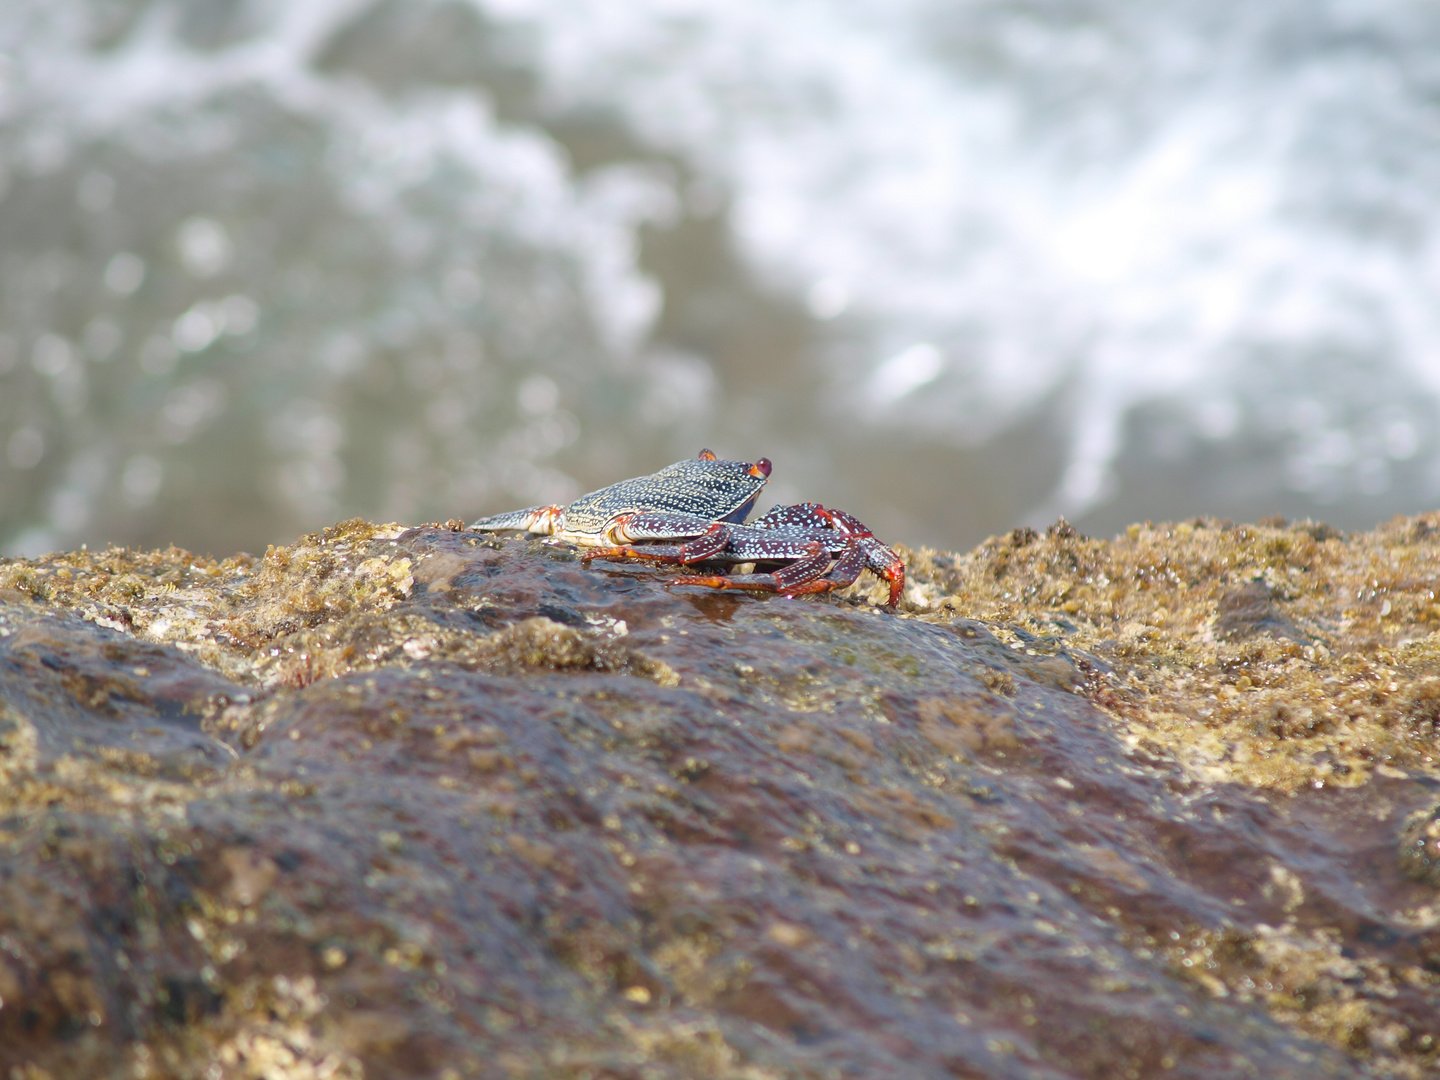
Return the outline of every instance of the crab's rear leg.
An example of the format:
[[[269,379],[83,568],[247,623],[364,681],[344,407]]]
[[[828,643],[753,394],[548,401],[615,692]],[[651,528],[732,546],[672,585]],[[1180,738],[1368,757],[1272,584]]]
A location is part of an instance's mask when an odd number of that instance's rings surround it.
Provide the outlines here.
[[[687,564],[712,558],[726,549],[730,539],[730,527],[698,515],[670,512],[644,512],[621,517],[607,529],[607,535],[623,542],[615,546],[597,548],[586,552],[581,558],[586,562],[598,558],[626,558]],[[684,543],[674,544],[645,543],[640,547],[632,546],[638,542],[683,538]]]
[[[557,505],[543,505],[479,519],[468,527],[473,530],[488,531],[521,530],[544,535],[552,535],[564,529],[565,508]]]
[[[823,575],[831,562],[831,555],[819,541],[800,538],[746,535],[742,533],[733,537],[725,553],[727,558],[746,561],[786,560],[785,564],[772,573],[755,573],[724,576],[714,575],[674,578],[671,585],[697,585],[721,589],[738,589],[793,594],[808,590],[803,587]]]

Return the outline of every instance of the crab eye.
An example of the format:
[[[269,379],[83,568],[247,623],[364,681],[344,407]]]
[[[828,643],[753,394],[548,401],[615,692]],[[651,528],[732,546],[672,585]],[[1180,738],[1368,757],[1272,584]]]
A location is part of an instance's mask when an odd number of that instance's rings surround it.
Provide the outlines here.
[[[772,465],[769,459],[762,457],[748,469],[750,475],[763,478],[768,478],[772,469]]]

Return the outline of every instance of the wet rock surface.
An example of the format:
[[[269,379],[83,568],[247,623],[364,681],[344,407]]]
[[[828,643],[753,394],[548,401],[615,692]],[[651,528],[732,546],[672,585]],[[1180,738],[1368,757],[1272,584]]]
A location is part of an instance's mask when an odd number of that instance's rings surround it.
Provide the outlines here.
[[[1036,1077],[1430,1076],[1440,1035],[1440,775],[1434,767],[1440,699],[1437,519],[1424,517],[1347,538],[1310,524],[1138,526],[1113,541],[1021,530],[962,555],[907,551],[912,582],[899,614],[880,610],[878,585],[802,600],[665,587],[665,572],[594,563],[536,541],[349,522],[258,559],[200,560],[183,551],[77,553],[0,565],[0,1063],[11,1077]]]

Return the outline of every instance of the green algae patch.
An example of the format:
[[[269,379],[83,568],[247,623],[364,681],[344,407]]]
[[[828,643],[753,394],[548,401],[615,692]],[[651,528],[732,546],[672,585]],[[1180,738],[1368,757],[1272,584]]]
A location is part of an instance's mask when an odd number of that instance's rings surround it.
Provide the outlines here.
[[[1432,758],[1440,693],[1428,582],[1434,520],[1421,517],[1345,538],[1317,524],[1141,526],[1112,541],[1022,530],[965,554],[912,551],[903,611],[883,611],[884,589],[865,580],[836,596],[789,599],[668,586],[664,569],[579,561],[563,547],[471,534],[458,521],[410,529],[349,521],[253,558],[114,550],[0,563],[0,1074],[36,1078],[674,1078],[1260,1076],[1281,1078],[1430,1076],[1440,1059],[1440,830]]]

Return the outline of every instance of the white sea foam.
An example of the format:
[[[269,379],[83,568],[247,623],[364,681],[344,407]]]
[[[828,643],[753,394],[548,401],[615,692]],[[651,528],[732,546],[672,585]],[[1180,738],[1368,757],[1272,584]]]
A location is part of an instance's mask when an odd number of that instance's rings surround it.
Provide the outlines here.
[[[1414,86],[1431,77],[1425,51],[1440,38],[1440,19],[1411,2],[1153,5],[1119,2],[1041,17],[1000,3],[737,3],[732,0],[489,0],[486,11],[538,27],[543,76],[556,101],[612,105],[655,145],[675,149],[731,187],[736,235],[758,271],[829,317],[839,295],[870,320],[872,347],[835,352],[831,378],[857,416],[969,440],[987,437],[1067,382],[1073,387],[1071,461],[1052,508],[1077,513],[1102,496],[1127,413],[1149,400],[1242,401],[1252,412],[1280,406],[1274,397],[1326,390],[1305,385],[1311,354],[1347,352],[1385,369],[1393,386],[1440,392],[1440,211],[1429,197],[1440,163],[1434,108]],[[903,411],[872,408],[894,356],[916,337],[935,342],[956,372]],[[1195,418],[1201,432],[1217,430],[1205,405]],[[1368,422],[1340,399],[1349,424]],[[1320,455],[1338,475],[1351,463]]]
[[[9,533],[60,542],[118,489],[135,505],[160,505],[189,464],[164,456],[218,419],[259,409],[256,471],[307,526],[330,512],[409,513],[490,498],[557,499],[576,484],[552,458],[578,442],[595,461],[647,430],[694,431],[721,391],[712,357],[649,338],[666,303],[664,285],[639,269],[642,231],[726,209],[731,241],[754,278],[817,320],[827,432],[862,424],[899,438],[973,444],[1043,407],[1058,409],[1069,456],[1037,516],[1081,513],[1112,495],[1131,420],[1159,403],[1185,418],[1185,437],[1216,445],[1254,437],[1281,447],[1283,484],[1317,499],[1377,493],[1437,450],[1434,402],[1440,394],[1440,150],[1433,65],[1440,15],[1413,0],[1166,4],[1116,0],[1028,9],[1003,1],[469,0],[497,57],[535,78],[535,99],[519,119],[481,79],[429,79],[432,58],[372,27],[381,57],[410,68],[397,83],[358,64],[322,63],[334,43],[367,21],[426,10],[351,0],[100,8],[72,0],[12,0],[0,15],[0,216],[15,186],[66,173],[67,211],[95,235],[93,273],[66,247],[71,223],[54,219],[34,249],[0,267],[6,290],[0,377],[40,379],[32,397],[55,414],[10,454],[28,477],[70,461],[34,514],[2,522]],[[626,160],[576,169],[550,121],[568,115],[617,119],[634,146]],[[402,388],[373,392],[410,403],[376,428],[338,404],[385,354],[403,355]],[[124,430],[94,405],[97,364],[106,375],[166,381]],[[366,438],[394,477],[377,508],[344,500]],[[90,274],[107,295],[73,327],[50,319],[62,292],[86,298]],[[78,461],[132,463],[128,480],[74,482]],[[308,230],[314,250],[287,252],[285,231]],[[203,15],[222,29],[201,42],[191,22]],[[223,207],[262,192],[242,215]]]
[[[186,39],[187,9],[162,3],[143,7],[105,48],[93,47],[108,14],[80,3],[19,0],[0,14],[0,49],[8,75],[0,111],[0,163],[33,178],[80,168],[74,198],[96,220],[97,248],[128,233],[132,249],[104,251],[99,275],[111,294],[126,300],[114,333],[132,344],[111,367],[114,379],[150,378],[174,384],[168,395],[130,395],[131,410],[107,408],[53,441],[55,453],[76,461],[102,442],[131,452],[109,485],[67,486],[65,498],[32,496],[28,513],[10,496],[0,527],[34,544],[78,542],[74,528],[167,498],[170,483],[213,483],[167,447],[197,437],[227,402],[243,416],[238,429],[271,433],[225,454],[251,463],[254,487],[302,525],[318,525],[349,508],[343,453],[370,440],[389,440],[394,472],[365,479],[395,517],[416,513],[416,506],[472,505],[493,488],[523,498],[575,489],[575,482],[545,461],[579,436],[575,416],[555,410],[538,436],[510,441],[503,423],[514,398],[493,392],[480,357],[491,350],[506,363],[539,365],[583,385],[585,367],[631,367],[660,305],[660,288],[636,268],[637,229],[673,217],[676,200],[664,173],[639,164],[595,170],[576,183],[557,144],[537,129],[497,122],[483,92],[434,88],[388,97],[362,78],[319,70],[318,55],[368,5],[347,0],[215,6],[245,32],[218,46]],[[85,372],[47,305],[20,305],[19,281],[42,281],[49,292],[82,287],[86,269],[64,249],[67,222],[47,220],[54,247],[0,268],[14,302],[4,324],[33,356],[62,420],[76,420],[87,408]],[[391,350],[410,384],[377,428],[346,409],[342,386],[363,376],[375,353]],[[281,236],[266,217],[298,195],[308,208]],[[25,435],[12,458],[32,469],[37,439]],[[107,154],[123,162],[113,175],[81,163]],[[240,197],[217,198],[215,176]],[[286,251],[297,231],[313,248]],[[187,383],[197,370],[214,371],[221,378]]]

